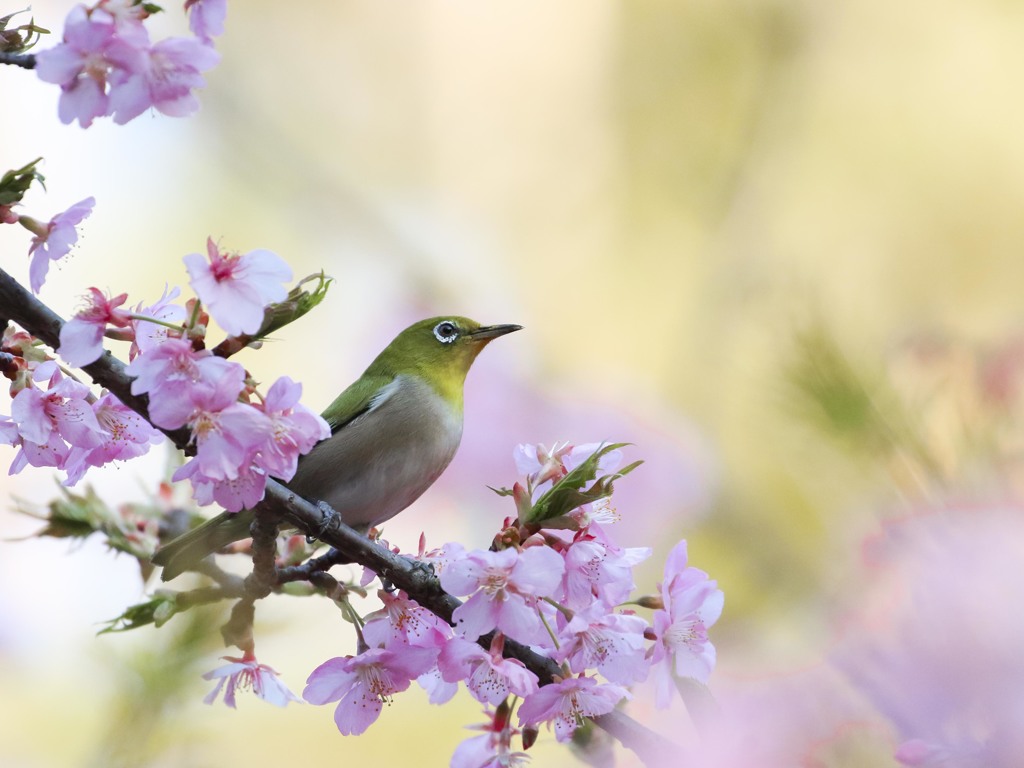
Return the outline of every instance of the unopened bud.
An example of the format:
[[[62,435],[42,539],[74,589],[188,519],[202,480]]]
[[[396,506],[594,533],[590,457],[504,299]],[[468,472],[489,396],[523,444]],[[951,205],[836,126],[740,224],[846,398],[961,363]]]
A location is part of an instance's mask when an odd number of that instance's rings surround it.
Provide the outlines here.
[[[494,713],[493,718],[493,728],[494,732],[500,732],[504,730],[508,727],[511,713],[511,710],[508,697],[499,704]]]
[[[505,549],[518,548],[520,544],[520,535],[518,527],[513,525],[505,528],[496,535],[492,543],[492,551],[498,551]]]
[[[658,595],[646,595],[638,598],[635,602],[640,607],[651,609],[664,609],[664,604],[663,599]]]
[[[532,509],[532,503],[530,495],[525,487],[521,483],[517,482],[513,485],[512,493],[519,519],[522,521],[528,520]]]
[[[522,736],[523,750],[529,750],[537,740],[539,732],[537,726],[528,726],[522,729]]]

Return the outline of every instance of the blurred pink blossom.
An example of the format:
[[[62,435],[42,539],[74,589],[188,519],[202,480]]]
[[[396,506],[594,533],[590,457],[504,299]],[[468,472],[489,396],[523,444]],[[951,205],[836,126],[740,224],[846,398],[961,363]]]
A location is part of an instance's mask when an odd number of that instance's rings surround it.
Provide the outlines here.
[[[199,109],[199,101],[193,91],[204,86],[206,82],[200,73],[213,68],[220,61],[220,55],[211,47],[195,38],[173,37],[161,41],[144,50],[140,61],[133,71],[115,77],[109,100],[108,109],[116,124],[125,124],[152,107],[169,117],[186,117]]]
[[[266,665],[259,663],[253,655],[246,653],[243,658],[221,657],[229,663],[204,674],[203,678],[209,680],[218,680],[217,684],[203,701],[208,704],[212,704],[220,693],[224,691],[223,701],[228,707],[236,708],[235,694],[238,689],[251,689],[256,696],[276,706],[285,707],[288,703],[301,701],[280,681],[275,670]]]
[[[83,128],[89,127],[95,118],[108,114],[112,79],[117,72],[127,76],[141,69],[145,59],[143,51],[138,47],[137,35],[126,35],[121,32],[130,24],[136,26],[148,43],[141,22],[117,18],[105,13],[91,13],[84,5],[78,4],[70,11],[65,22],[63,42],[54,47],[38,52],[36,71],[40,79],[62,86],[57,115],[67,125],[77,119]]]
[[[451,768],[515,768],[528,765],[530,758],[526,753],[512,751],[511,743],[512,737],[520,734],[520,730],[512,726],[505,707],[492,712],[484,711],[488,716],[488,723],[466,727],[470,729],[484,731],[481,735],[472,737],[460,743],[454,751],[450,764]]]
[[[714,624],[720,616],[724,605],[724,594],[705,572],[688,565],[687,545],[685,540],[678,543],[671,551],[666,561],[663,580],[660,587],[664,608],[656,611],[653,618],[657,640],[653,648],[653,677],[657,685],[656,703],[659,708],[667,707],[675,691],[675,678],[693,678],[702,683],[707,683],[716,660],[716,651],[707,634],[707,628]]]
[[[866,550],[871,571],[863,589],[864,598],[847,619],[846,630],[832,659],[898,732],[900,745],[895,755],[904,765],[1010,768],[1024,763],[1024,653],[1024,509],[1012,504],[931,510],[888,524]]]
[[[210,43],[213,37],[223,35],[227,9],[227,0],[185,0],[184,8],[188,12],[189,24],[191,32],[205,42]]]

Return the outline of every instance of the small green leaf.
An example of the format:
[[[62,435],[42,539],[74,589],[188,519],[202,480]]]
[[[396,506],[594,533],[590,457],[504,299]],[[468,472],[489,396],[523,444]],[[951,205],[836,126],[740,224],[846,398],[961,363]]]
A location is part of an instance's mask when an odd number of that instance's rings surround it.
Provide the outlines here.
[[[148,601],[131,606],[119,616],[104,623],[109,624],[97,634],[121,632],[153,624],[158,627],[163,625],[168,620],[178,611],[174,594],[170,592],[161,592]]]
[[[610,452],[624,446],[629,443],[612,443],[600,447],[582,463],[563,477],[538,499],[524,523],[538,523],[563,516],[581,506],[612,495],[614,481],[631,472],[643,462],[637,461],[612,474],[605,475],[595,481],[599,467],[600,459]],[[584,489],[585,484],[594,481],[590,487]]]
[[[26,12],[31,9],[23,9],[0,18],[0,52],[16,54],[21,54],[31,49],[39,40],[42,34],[50,34],[49,30],[36,25],[33,18],[26,24],[8,29],[9,22],[16,16]]]
[[[512,496],[515,492],[511,489],[503,487],[499,489],[491,486],[485,486],[494,492],[498,495],[503,497]]]
[[[44,178],[35,167],[43,159],[40,157],[19,169],[7,171],[0,179],[0,205],[8,206],[21,201],[24,195],[34,181],[38,181],[43,187]]]
[[[50,502],[47,506],[47,513],[39,513],[20,503],[16,508],[20,513],[47,522],[46,526],[36,533],[37,537],[70,538],[85,538],[103,527],[103,520],[109,516],[109,510],[91,487],[87,487],[83,494],[76,494],[61,486],[62,497]]]

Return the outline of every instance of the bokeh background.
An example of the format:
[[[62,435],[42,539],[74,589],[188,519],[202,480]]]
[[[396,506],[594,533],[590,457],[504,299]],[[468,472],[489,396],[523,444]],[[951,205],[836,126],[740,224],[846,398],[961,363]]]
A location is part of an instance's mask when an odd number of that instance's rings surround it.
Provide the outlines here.
[[[148,114],[127,125],[62,126],[56,118],[57,89],[12,66],[0,69],[0,167],[13,169],[42,154],[48,188],[28,195],[22,210],[44,220],[90,194],[98,200],[74,257],[53,271],[40,297],[62,315],[71,315],[90,284],[153,302],[168,284],[187,286],[181,258],[214,237],[231,249],[271,248],[303,275],[323,269],[337,279],[324,305],[242,361],[263,382],[285,373],[305,383],[304,403],[319,410],[409,321],[446,312],[526,326],[486,351],[469,377],[464,447],[441,484],[385,530],[392,542],[413,550],[419,535],[484,546],[511,506],[485,489],[515,481],[511,451],[516,442],[626,440],[647,464],[620,484],[616,496],[623,543],[655,546],[655,556],[636,573],[642,590],[653,591],[665,555],[678,538],[689,539],[691,562],[717,578],[726,595],[726,613],[712,632],[720,657],[711,687],[725,707],[759,706],[742,723],[782,711],[798,735],[750,752],[765,765],[886,766],[906,733],[834,658],[851,644],[851,615],[898,600],[866,549],[905,518],[1016,502],[1021,438],[1017,402],[1024,236],[1024,5],[994,0],[818,3],[805,0],[600,0],[383,3],[371,0],[288,5],[250,0],[232,4],[199,114],[183,121]],[[334,731],[329,707],[293,706],[281,711],[244,696],[237,711],[204,705],[201,672],[217,665],[219,613],[176,618],[162,630],[95,637],[96,628],[146,593],[135,563],[91,539],[81,544],[29,538],[40,524],[13,512],[14,500],[42,506],[58,491],[48,472],[36,470],[0,481],[0,762],[9,766],[278,764],[286,761],[444,765],[478,712],[472,700],[434,709],[417,690],[400,697],[365,736],[345,739]],[[325,601],[276,598],[260,604],[259,654],[297,692],[316,663],[352,650],[350,631]],[[99,473],[93,484],[112,501],[142,499],[167,459],[159,450],[142,462]],[[19,227],[0,227],[4,269],[26,280],[28,235]],[[34,2],[36,22],[59,32],[70,2]],[[533,764],[557,767],[573,760],[543,734]],[[185,31],[179,8],[150,22],[154,38]],[[660,719],[641,708],[639,715],[676,732],[689,721],[681,708]]]

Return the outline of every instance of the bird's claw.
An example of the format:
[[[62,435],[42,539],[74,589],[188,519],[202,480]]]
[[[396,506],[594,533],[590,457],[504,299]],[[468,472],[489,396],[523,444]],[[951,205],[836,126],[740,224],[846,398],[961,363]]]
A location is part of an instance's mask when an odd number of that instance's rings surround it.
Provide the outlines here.
[[[306,534],[306,544],[312,544],[320,539],[324,534],[340,517],[337,511],[325,502],[319,500],[316,506],[322,512],[324,516],[320,525],[317,529],[315,535]]]
[[[433,563],[427,561],[417,560],[413,559],[411,565],[411,567],[416,571],[421,573],[428,578],[436,578],[437,576]]]

